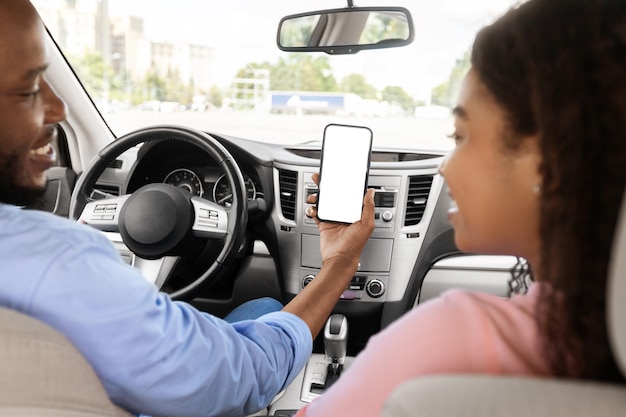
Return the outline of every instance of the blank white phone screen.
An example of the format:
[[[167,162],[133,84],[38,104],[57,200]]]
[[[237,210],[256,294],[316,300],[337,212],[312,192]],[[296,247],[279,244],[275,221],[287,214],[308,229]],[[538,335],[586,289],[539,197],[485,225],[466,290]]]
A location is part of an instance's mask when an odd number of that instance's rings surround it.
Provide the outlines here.
[[[363,197],[366,189],[370,160],[372,141],[372,131],[366,127],[330,124],[324,130],[317,209],[320,220],[350,223],[360,220],[362,212]]]

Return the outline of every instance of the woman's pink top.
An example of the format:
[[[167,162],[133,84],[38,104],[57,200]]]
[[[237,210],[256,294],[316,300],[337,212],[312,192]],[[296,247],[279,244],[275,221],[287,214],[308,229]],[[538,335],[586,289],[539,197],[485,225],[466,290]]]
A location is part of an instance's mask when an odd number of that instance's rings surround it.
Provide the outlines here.
[[[449,290],[437,298],[420,305],[370,339],[366,347],[343,373],[337,382],[320,397],[300,410],[295,417],[361,416],[379,416],[385,400],[398,385],[421,375],[460,373],[535,375],[549,375],[548,365],[541,353],[534,313],[540,285],[534,283],[526,295],[519,295],[506,299],[487,294],[457,290]]]

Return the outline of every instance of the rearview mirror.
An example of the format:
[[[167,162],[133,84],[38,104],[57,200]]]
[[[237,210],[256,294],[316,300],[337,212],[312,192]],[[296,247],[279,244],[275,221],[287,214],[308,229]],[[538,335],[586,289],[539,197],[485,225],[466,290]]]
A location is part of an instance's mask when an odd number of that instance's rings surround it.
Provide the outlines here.
[[[409,11],[402,7],[351,7],[347,8],[323,10],[292,15],[282,18],[279,24],[277,36],[277,43],[280,50],[292,52],[304,52],[321,51],[331,54],[351,54],[362,50],[398,47],[408,45],[413,41],[414,33],[413,22]]]

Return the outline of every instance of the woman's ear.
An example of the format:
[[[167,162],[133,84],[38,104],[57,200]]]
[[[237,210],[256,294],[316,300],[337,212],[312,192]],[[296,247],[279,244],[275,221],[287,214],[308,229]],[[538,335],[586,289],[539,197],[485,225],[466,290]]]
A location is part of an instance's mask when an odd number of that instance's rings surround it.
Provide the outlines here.
[[[525,187],[531,192],[535,194],[539,194],[543,187],[543,178],[541,172],[541,168],[543,160],[539,144],[539,135],[530,135],[521,139],[520,143],[520,147],[517,153],[516,163],[521,174],[521,179]]]

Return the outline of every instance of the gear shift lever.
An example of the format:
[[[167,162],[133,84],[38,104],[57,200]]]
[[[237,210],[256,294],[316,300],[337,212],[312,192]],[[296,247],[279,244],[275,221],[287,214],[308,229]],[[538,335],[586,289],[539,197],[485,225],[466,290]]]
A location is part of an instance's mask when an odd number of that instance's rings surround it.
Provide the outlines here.
[[[340,372],[341,368],[344,363],[347,351],[348,322],[346,317],[341,314],[334,314],[329,317],[326,323],[324,331],[324,340],[325,358],[330,362],[329,371],[331,373],[338,376]]]
[[[339,378],[347,353],[347,343],[348,325],[346,317],[341,314],[333,314],[327,319],[324,329],[324,347],[325,353],[323,362],[316,362],[315,366],[326,367],[319,370],[316,374],[321,376],[322,369],[326,371],[324,381],[319,377],[311,377],[310,393],[320,395]]]

